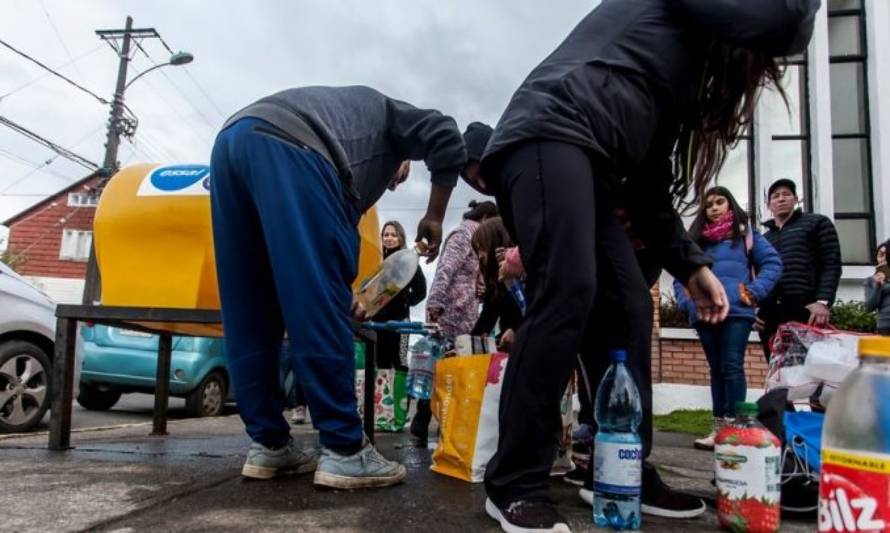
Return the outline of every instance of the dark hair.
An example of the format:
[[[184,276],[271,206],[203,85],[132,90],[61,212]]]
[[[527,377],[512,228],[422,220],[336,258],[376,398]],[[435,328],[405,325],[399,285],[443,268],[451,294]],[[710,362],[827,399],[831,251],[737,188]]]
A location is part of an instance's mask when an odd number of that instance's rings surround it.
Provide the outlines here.
[[[405,249],[407,240],[406,233],[403,227],[399,222],[394,220],[391,220],[384,223],[381,227],[381,238],[387,226],[391,226],[395,228],[400,240],[400,244],[398,249]]]
[[[787,97],[779,81],[785,71],[774,58],[763,52],[757,52],[715,41],[708,51],[698,93],[690,114],[685,119],[680,132],[673,159],[675,180],[671,191],[678,206],[683,206],[687,209],[700,203],[710,182],[721,168],[730,149],[735,146],[751,122],[760,90],[765,87],[771,87],[778,91],[787,106]],[[685,201],[691,187],[694,193],[691,201]]]
[[[499,266],[496,256],[496,248],[505,248],[514,246],[513,242],[500,217],[496,216],[482,222],[474,232],[471,241],[472,248],[477,254],[481,251],[485,252],[485,258],[479,257],[480,272],[486,286],[486,291],[493,290],[496,294],[499,290],[498,273]]]
[[[478,202],[473,200],[469,202],[470,210],[463,214],[463,220],[472,220],[478,222],[480,222],[486,219],[498,216],[498,209],[496,203],[489,201]]]
[[[729,204],[729,209],[733,212],[735,219],[735,223],[733,227],[732,234],[733,240],[739,239],[745,236],[748,230],[748,222],[749,222],[747,213],[741,208],[732,194],[727,188],[720,186],[716,186],[705,191],[701,198],[699,209],[697,214],[689,229],[689,233],[693,240],[699,243],[702,239],[702,233],[708,220],[707,217],[705,204],[708,197],[713,195],[725,197]]]
[[[890,254],[890,239],[887,240],[879,244],[876,249],[876,252],[880,250],[882,248],[884,248],[885,252],[886,253]]]

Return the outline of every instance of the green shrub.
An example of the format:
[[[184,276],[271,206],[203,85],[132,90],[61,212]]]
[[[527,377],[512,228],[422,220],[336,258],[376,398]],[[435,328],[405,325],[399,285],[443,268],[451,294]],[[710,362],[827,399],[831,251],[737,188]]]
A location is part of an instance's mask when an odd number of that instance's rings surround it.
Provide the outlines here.
[[[690,326],[688,315],[684,309],[680,308],[675,298],[667,295],[662,295],[662,299],[659,308],[659,323],[662,328],[668,327],[685,328],[689,328]]]
[[[857,301],[838,301],[831,307],[831,316],[830,321],[833,326],[839,329],[867,333],[874,333],[876,330],[876,317],[875,313],[866,310],[864,303]]]
[[[1,261],[15,271],[20,273],[27,261],[26,256],[22,253],[17,252],[14,248],[9,247],[0,254],[0,261]]]

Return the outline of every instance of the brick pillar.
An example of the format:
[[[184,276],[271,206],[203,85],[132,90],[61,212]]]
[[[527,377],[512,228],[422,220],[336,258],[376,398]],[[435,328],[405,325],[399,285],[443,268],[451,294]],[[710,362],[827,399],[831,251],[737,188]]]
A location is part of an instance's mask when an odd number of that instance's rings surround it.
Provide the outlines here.
[[[653,305],[653,323],[651,343],[651,367],[653,383],[659,383],[663,381],[660,337],[660,289],[659,284],[657,281],[651,289],[651,294]]]

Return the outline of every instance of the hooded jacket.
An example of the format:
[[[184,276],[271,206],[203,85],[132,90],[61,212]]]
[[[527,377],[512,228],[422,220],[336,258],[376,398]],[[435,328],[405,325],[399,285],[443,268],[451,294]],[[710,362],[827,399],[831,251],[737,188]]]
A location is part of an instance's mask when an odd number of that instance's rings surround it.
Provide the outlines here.
[[[526,79],[514,94],[494,132],[483,158],[483,175],[494,176],[498,160],[513,146],[529,139],[543,139],[574,144],[586,149],[597,159],[601,172],[611,174],[613,181],[634,193],[635,203],[625,207],[642,239],[656,244],[655,254],[665,259],[665,268],[684,281],[697,267],[708,263],[698,247],[689,239],[671,202],[670,187],[674,180],[670,160],[684,119],[689,115],[704,75],[706,51],[715,40],[777,56],[793,54],[803,50],[809,41],[820,0],[603,0]]]
[[[362,212],[373,206],[385,191],[402,160],[424,160],[430,170],[432,183],[452,188],[456,185],[459,171],[465,166],[467,158],[463,139],[454,119],[435,110],[420,109],[408,103],[391,98],[371,88],[362,86],[334,87],[316,86],[290,89],[263,98],[241,110],[226,121],[224,129],[245,116],[264,120],[292,139],[317,151],[333,165]]]

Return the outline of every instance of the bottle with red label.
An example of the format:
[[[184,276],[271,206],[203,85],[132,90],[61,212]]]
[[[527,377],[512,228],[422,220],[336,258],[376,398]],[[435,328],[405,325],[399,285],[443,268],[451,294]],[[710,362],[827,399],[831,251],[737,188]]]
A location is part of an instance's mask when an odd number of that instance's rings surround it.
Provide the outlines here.
[[[818,520],[819,532],[881,532],[890,530],[890,337],[863,337],[859,343],[860,365],[843,382],[833,397],[826,414],[822,437],[822,455]]]
[[[757,404],[738,401],[736,405],[736,417],[734,421],[720,430],[715,439],[715,475],[718,492],[717,499],[718,520],[721,526],[734,532],[771,533],[779,531],[780,524],[781,452],[781,441],[757,421]]]

